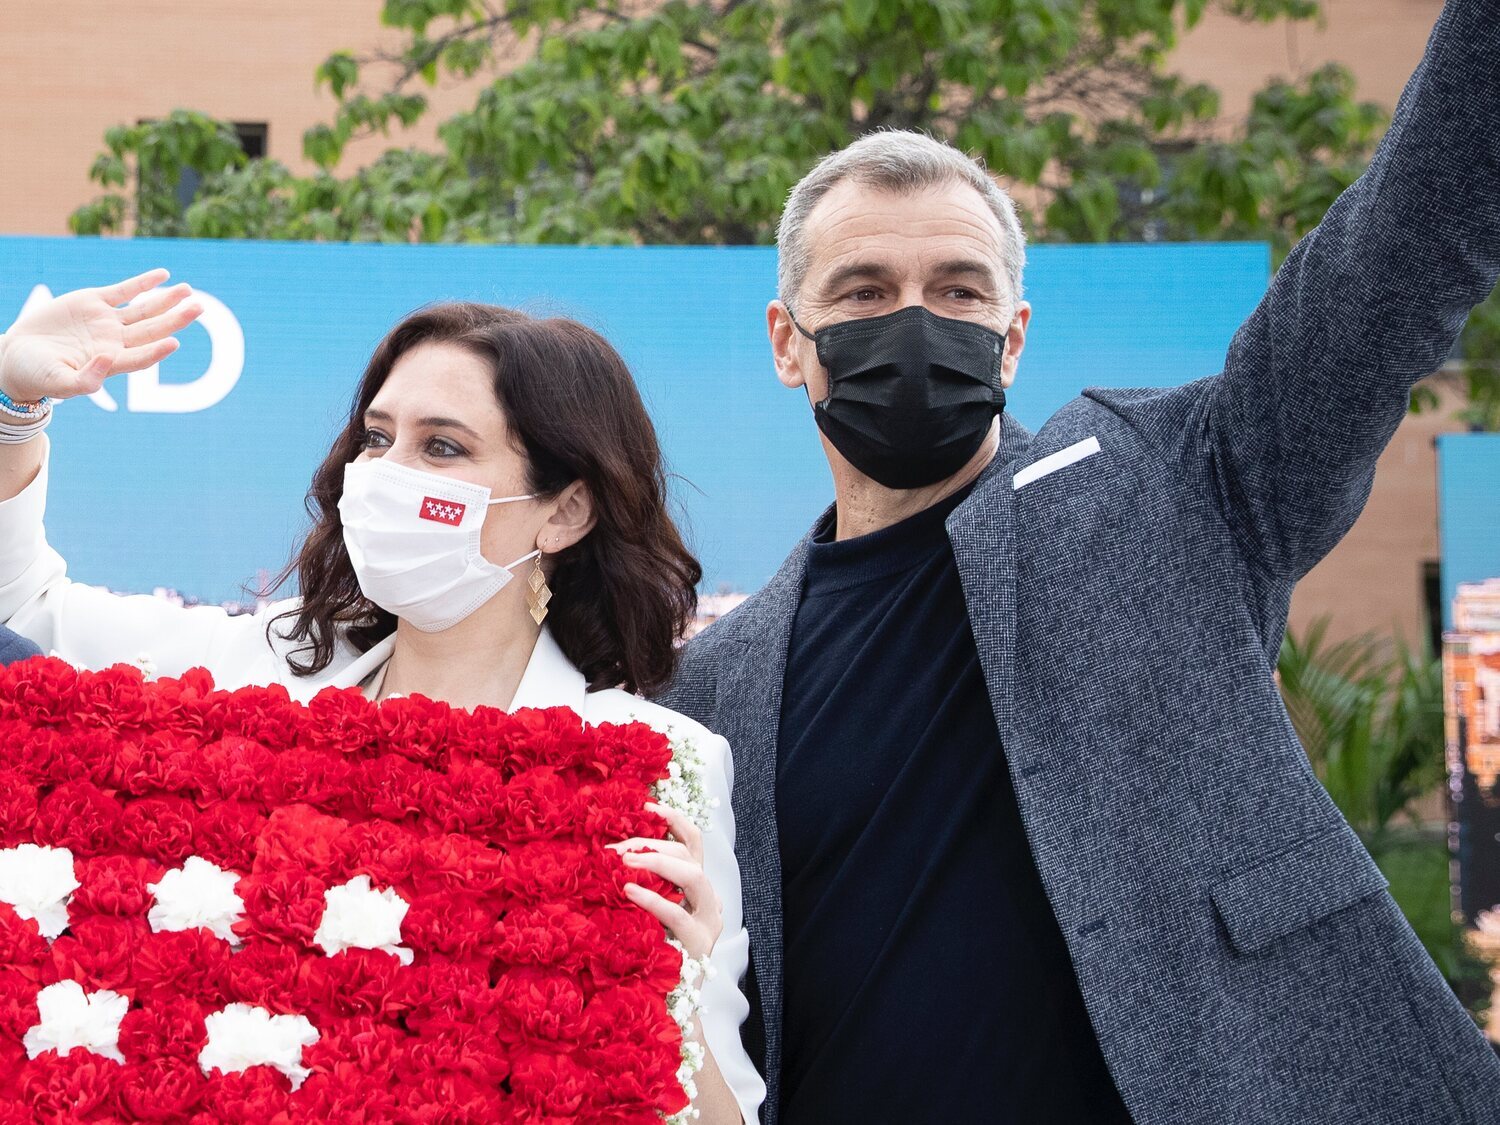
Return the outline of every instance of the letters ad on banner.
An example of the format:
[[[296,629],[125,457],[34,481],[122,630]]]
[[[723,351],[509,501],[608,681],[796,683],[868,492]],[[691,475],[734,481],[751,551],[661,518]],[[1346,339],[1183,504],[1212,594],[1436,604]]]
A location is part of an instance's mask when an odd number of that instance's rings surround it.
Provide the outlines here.
[[[775,294],[775,251],[772,247],[606,248],[392,246],[159,240],[0,238],[0,326],[9,325],[29,302],[162,266],[197,289],[205,316],[183,334],[183,348],[157,368],[111,379],[97,395],[62,404],[52,426],[47,529],[75,579],[116,589],[243,606],[284,566],[307,524],[302,502],[313,470],[326,453],[372,349],[401,316],[433,300],[470,299],[579,319],[605,336],[629,362],[660,434],[688,540],[705,565],[704,593],[753,591],[764,582],[833,496],[806,394],[783,388],[775,378],[765,327],[765,305]],[[1026,280],[1036,316],[1009,409],[1033,428],[1087,385],[1173,385],[1218,372],[1234,330],[1263,294],[1269,277],[1269,250],[1262,244],[1034,247]]]
[[[1493,988],[1487,1034],[1500,1045],[1500,517],[1500,435],[1458,434],[1439,438],[1440,507],[1445,620],[1444,654],[1447,759],[1452,810],[1451,841],[1455,858],[1454,901],[1475,952],[1490,965]]]

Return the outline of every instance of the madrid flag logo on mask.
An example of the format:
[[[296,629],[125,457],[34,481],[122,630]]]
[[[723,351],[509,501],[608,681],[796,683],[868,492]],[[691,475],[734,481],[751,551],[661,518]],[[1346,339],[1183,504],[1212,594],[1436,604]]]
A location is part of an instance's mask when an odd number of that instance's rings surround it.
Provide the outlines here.
[[[446,501],[431,497],[424,497],[421,505],[420,518],[453,526],[460,526],[466,507],[463,503]]]

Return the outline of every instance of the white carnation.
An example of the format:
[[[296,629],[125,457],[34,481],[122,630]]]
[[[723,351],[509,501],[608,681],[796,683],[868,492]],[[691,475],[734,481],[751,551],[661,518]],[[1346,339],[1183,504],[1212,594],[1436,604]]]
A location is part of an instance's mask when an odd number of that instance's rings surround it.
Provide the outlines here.
[[[313,940],[331,956],[349,948],[378,949],[396,956],[405,966],[413,962],[412,950],[400,946],[401,925],[410,906],[393,889],[373,890],[368,876],[361,875],[325,892],[325,912]]]
[[[243,918],[244,902],[236,892],[239,876],[193,855],[180,868],[168,871],[159,882],[146,886],[156,899],[147,917],[153,932],[207,929],[225,941],[234,944],[239,942],[231,927]]]
[[[36,1000],[40,1021],[26,1032],[23,1043],[29,1057],[34,1058],[50,1049],[64,1056],[77,1047],[121,1063],[125,1060],[118,1048],[119,1026],[129,1007],[129,998],[107,990],[87,992],[77,982],[69,980],[49,985],[38,992]]]
[[[236,1003],[208,1016],[205,1021],[207,1041],[198,1058],[200,1067],[206,1076],[216,1069],[226,1074],[240,1072],[260,1064],[274,1067],[289,1078],[294,1089],[298,1088],[311,1072],[301,1064],[302,1049],[317,1042],[320,1034],[304,1016],[273,1015],[264,1008]]]
[[[20,918],[36,920],[42,935],[50,940],[59,936],[68,926],[67,901],[79,885],[74,873],[73,855],[68,849],[22,844],[16,847],[0,849],[0,901],[10,904]]]

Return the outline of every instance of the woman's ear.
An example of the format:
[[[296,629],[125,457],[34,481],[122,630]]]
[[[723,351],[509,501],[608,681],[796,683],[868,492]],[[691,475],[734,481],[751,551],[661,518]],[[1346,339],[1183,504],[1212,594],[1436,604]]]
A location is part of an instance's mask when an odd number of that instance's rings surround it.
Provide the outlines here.
[[[567,486],[558,497],[554,511],[538,534],[538,546],[545,555],[555,554],[570,548],[584,538],[597,522],[592,496],[586,484],[581,479]]]

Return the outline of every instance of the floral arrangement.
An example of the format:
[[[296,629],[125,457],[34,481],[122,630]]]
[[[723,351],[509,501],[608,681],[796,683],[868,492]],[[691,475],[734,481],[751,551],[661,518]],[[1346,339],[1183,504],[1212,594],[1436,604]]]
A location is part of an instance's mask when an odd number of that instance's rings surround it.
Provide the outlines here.
[[[0,671],[0,1124],[45,1121],[612,1123],[630,1125],[686,1120],[699,1053],[689,1040],[700,970],[621,889],[631,880],[675,896],[664,880],[624,866],[607,842],[665,835],[665,821],[642,807],[654,796],[703,818],[695,752],[643,724],[587,726],[570,709],[465,712],[418,697],[370,703],[356,690],[327,689],[303,706],[278,687],[218,691],[205,671],[153,682],[133,666],[84,673],[57,659],[38,658]]]

